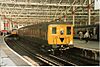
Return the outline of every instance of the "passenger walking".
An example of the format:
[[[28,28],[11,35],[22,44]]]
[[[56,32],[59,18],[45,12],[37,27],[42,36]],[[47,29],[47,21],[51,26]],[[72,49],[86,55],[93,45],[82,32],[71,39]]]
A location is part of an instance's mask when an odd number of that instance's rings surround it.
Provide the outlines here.
[[[93,31],[89,31],[90,37],[91,39],[93,36]]]
[[[80,30],[79,35],[80,40],[82,40],[83,36],[83,32],[81,31]]]
[[[90,36],[88,30],[84,35],[84,37],[87,44],[88,41]]]

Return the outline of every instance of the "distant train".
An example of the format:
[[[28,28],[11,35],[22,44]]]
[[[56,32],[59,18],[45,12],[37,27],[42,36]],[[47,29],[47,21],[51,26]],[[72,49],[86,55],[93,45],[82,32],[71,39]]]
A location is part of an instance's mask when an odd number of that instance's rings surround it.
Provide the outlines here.
[[[83,32],[83,36],[88,29],[90,37],[89,39],[92,40],[99,41],[100,36],[99,35],[99,24],[94,24],[96,25],[91,25],[79,26],[75,26],[74,29],[74,34],[75,32],[74,37],[75,39],[79,39],[79,31],[82,31]],[[83,38],[84,40],[84,35]]]
[[[16,36],[18,33],[17,34],[17,29],[13,29],[11,32],[11,36],[12,35]]]
[[[18,32],[17,29],[12,29],[12,30],[9,35],[8,37],[10,37],[10,39],[14,39],[15,40],[19,38],[18,36]]]
[[[52,46],[52,48],[57,48],[64,47],[64,49],[68,47],[68,48],[73,46],[73,25],[68,25],[65,23],[40,23],[38,24],[37,24],[29,26],[24,27],[19,29],[18,32],[19,36],[30,37],[34,37],[40,39],[38,40],[43,40],[47,41],[47,44]],[[37,41],[40,42],[42,41]]]

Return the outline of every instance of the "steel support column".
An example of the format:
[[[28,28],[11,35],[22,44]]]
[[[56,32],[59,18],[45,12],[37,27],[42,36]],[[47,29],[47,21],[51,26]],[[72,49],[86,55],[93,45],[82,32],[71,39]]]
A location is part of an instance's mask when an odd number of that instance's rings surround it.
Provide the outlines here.
[[[91,3],[91,0],[89,0],[88,11],[88,25],[92,24],[91,23],[91,5],[90,7]]]
[[[73,27],[75,24],[75,10],[74,12],[75,8],[73,5],[73,13],[72,11],[73,17]]]

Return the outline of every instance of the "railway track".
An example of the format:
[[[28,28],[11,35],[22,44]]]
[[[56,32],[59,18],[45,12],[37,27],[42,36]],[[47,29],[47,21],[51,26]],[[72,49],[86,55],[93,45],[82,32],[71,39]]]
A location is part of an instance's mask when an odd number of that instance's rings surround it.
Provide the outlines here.
[[[76,48],[75,47],[71,49],[64,51],[64,53],[62,55],[59,55],[59,52],[58,55],[55,56],[55,57],[58,57],[62,59],[65,61],[67,60],[67,62],[69,62],[75,65],[78,65],[78,66],[88,65],[89,66],[89,65],[94,65],[94,66],[97,65],[97,66],[99,65],[99,60],[98,59],[99,57],[97,59],[92,59],[94,57],[95,58],[95,56],[89,56],[89,55],[92,55],[91,53],[91,51],[88,52],[88,53],[86,53],[86,51],[83,51],[83,49],[80,49],[80,48]],[[31,43],[31,45],[33,45],[33,43],[35,43],[39,45],[35,45],[35,48],[37,46],[38,47],[40,45],[41,46],[41,43],[39,44],[39,42],[37,42],[37,40],[33,42],[33,39],[29,38],[28,39],[27,38],[22,40],[26,40],[28,43]],[[41,52],[42,50],[47,51],[47,50],[44,50],[45,49],[40,47],[41,50]],[[99,52],[98,52],[97,56],[99,56]],[[94,53],[93,54],[94,55]],[[88,54],[90,54],[88,55]],[[88,57],[90,57],[88,58]],[[34,47],[34,46],[33,46]],[[86,54],[87,54],[87,55]],[[91,57],[91,58],[90,58]]]
[[[22,50],[23,48],[23,52],[25,50],[27,54],[28,52],[27,52],[28,50],[30,54],[31,53],[30,55],[33,57],[33,55],[37,57],[38,60],[44,62],[44,64],[42,62],[42,65],[47,65],[60,66],[73,66],[71,65],[75,66],[78,65],[76,66],[90,65],[99,65],[98,61],[96,61],[92,60],[92,62],[90,61],[91,60],[84,57],[78,56],[77,53],[78,53],[76,50],[76,54],[74,51],[74,54],[72,50],[74,49],[70,50],[64,51],[66,52],[62,55],[56,55],[56,56],[46,53],[46,50],[42,49],[44,48],[41,48],[41,44],[39,44],[39,42],[34,41],[33,43],[33,39],[28,38],[30,39],[23,39],[23,38],[19,40],[18,41],[14,41],[19,48],[21,47]],[[44,50],[44,52],[42,51]]]
[[[26,53],[29,55],[27,56],[36,57],[34,58],[39,59],[37,60],[42,62],[40,64],[44,65],[57,66],[62,66],[67,65],[68,66],[72,66],[74,64],[71,64],[61,60],[62,59],[58,59],[54,57],[50,56],[49,55],[40,53],[36,51],[32,50],[28,47],[26,49],[26,46],[22,44],[25,44],[25,42],[21,42],[16,40],[11,41],[13,40],[6,40],[7,44],[9,44],[10,47],[12,47],[11,45],[15,46],[16,44],[16,48],[18,48],[21,52],[21,54],[23,50],[25,54]],[[28,45],[28,44],[27,43],[27,45]],[[13,49],[14,49],[15,48],[13,48]],[[17,51],[18,51],[18,50],[17,49]]]

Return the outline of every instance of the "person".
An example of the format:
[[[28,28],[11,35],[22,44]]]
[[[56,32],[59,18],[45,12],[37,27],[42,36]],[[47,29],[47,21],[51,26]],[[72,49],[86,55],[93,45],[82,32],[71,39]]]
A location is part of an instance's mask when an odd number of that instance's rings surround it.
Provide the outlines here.
[[[89,31],[90,37],[91,39],[93,36],[93,31]]]
[[[88,30],[84,35],[84,37],[87,44],[88,41],[90,36]]]
[[[79,35],[80,40],[82,40],[83,36],[83,32],[81,31],[80,30]]]

